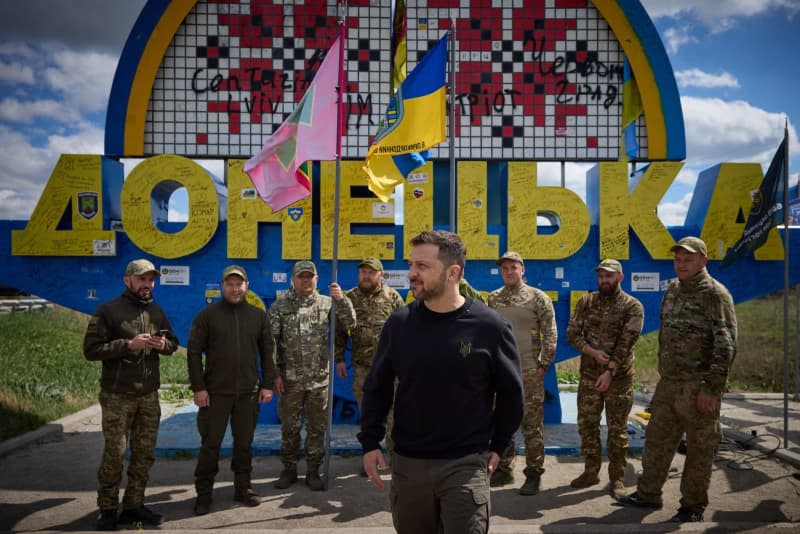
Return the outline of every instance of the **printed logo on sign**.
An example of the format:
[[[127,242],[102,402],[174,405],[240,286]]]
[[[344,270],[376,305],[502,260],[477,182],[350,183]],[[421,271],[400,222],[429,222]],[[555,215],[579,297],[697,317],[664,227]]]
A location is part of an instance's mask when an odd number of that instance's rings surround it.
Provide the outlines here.
[[[111,239],[112,240],[93,240],[93,247],[92,251],[94,256],[115,256],[115,240]]]
[[[460,344],[460,352],[462,356],[462,357],[466,358],[469,354],[471,351],[471,342],[463,341]]]
[[[240,194],[241,192],[241,199],[255,199],[257,195],[256,190],[257,189],[251,188],[242,188]]]
[[[160,268],[161,275],[160,280],[161,285],[177,285],[186,286],[190,285],[190,266],[164,266],[163,264]]]
[[[655,272],[649,273],[632,273],[631,282],[631,291],[642,291],[655,292],[659,291],[660,283],[660,278],[659,273]]]
[[[295,207],[297,208],[290,208],[287,212],[289,216],[292,220],[296,222],[303,216],[304,212],[304,208],[299,208]]]
[[[407,182],[410,184],[424,184],[429,182],[429,178],[428,173],[410,173],[407,178]]]
[[[79,192],[77,195],[79,210],[81,216],[88,220],[92,219],[98,212],[98,192]]]
[[[408,270],[384,270],[384,283],[396,289],[409,289],[410,285],[408,279]]]

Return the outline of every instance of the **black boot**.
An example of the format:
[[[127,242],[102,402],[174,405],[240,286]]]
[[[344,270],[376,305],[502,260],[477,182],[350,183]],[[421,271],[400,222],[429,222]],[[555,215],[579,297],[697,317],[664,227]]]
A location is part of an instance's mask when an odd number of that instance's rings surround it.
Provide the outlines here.
[[[96,530],[103,531],[113,531],[117,530],[118,517],[116,508],[112,509],[101,509],[97,517],[96,524]]]
[[[522,486],[520,487],[519,491],[519,495],[530,496],[538,494],[540,487],[541,473],[537,471],[530,471],[526,473],[526,479]]]

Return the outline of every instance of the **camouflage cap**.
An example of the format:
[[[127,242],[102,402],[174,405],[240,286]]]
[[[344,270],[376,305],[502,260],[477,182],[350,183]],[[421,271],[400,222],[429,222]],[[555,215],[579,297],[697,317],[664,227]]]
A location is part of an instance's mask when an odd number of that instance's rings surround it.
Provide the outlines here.
[[[160,271],[156,268],[152,262],[146,259],[139,259],[131,261],[127,266],[124,275],[125,276],[139,276],[152,271],[156,276],[160,276]]]
[[[512,260],[524,265],[523,259],[519,253],[511,251],[506,251],[496,262],[497,265],[501,265],[503,261],[508,260]]]
[[[245,269],[240,266],[236,265],[231,265],[223,269],[222,280],[228,279],[227,278],[232,275],[236,275],[240,276],[243,280],[248,281],[248,277]]]
[[[317,274],[316,266],[312,261],[306,260],[302,260],[297,262],[296,262],[293,268],[292,276],[296,276],[301,273],[305,272],[309,272],[315,275]]]
[[[675,252],[679,247],[691,253],[699,253],[706,257],[708,255],[706,243],[697,237],[691,236],[687,236],[679,240],[676,245],[671,247],[670,251]]]
[[[367,257],[361,261],[358,265],[358,267],[367,266],[377,271],[383,271],[384,269],[382,263],[378,258],[374,257]]]
[[[621,264],[619,261],[612,259],[605,259],[600,262],[600,264],[596,267],[595,271],[603,270],[603,271],[619,273],[623,273],[623,269]]]

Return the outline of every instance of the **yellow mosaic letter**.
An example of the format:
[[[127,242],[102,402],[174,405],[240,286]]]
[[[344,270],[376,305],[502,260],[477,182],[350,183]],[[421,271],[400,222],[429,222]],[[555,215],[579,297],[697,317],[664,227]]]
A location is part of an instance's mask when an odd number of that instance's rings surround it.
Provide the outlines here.
[[[338,259],[353,260],[371,256],[391,260],[395,258],[395,239],[393,234],[352,234],[351,225],[355,223],[366,223],[394,225],[394,200],[385,204],[368,192],[369,196],[362,199],[351,196],[351,188],[361,186],[366,190],[366,179],[362,161],[341,161],[341,169]],[[334,191],[335,187],[335,162],[320,162],[321,180],[320,255],[322,259],[331,259],[333,254]]]
[[[673,238],[657,215],[657,206],[684,164],[680,162],[654,162],[650,164],[633,191],[629,195],[628,167],[626,163],[602,162],[599,166],[599,208],[600,258],[629,259],[629,226],[636,234],[653,259],[669,259],[673,257],[670,248],[674,243]],[[588,203],[598,202],[598,199],[587,198]],[[590,180],[594,176],[590,173]]]
[[[466,245],[470,259],[496,259],[499,255],[499,236],[487,234],[487,166],[485,161],[458,161],[457,211],[458,221],[457,225],[458,233]]]
[[[410,255],[410,240],[421,232],[433,229],[434,213],[434,184],[433,161],[428,162],[408,175],[404,189],[404,213],[403,240],[404,244],[403,259],[407,259]]]
[[[12,255],[21,256],[88,256],[116,254],[115,231],[103,231],[103,170],[109,169],[107,180],[122,180],[122,163],[98,155],[61,155],[25,229],[12,231]],[[68,207],[71,207],[71,229],[56,230]]]
[[[144,251],[155,256],[163,258],[176,258],[186,256],[199,250],[211,240],[217,228],[219,219],[219,202],[216,189],[212,179],[200,165],[187,158],[174,155],[159,155],[148,159],[138,164],[125,180],[122,190],[121,201],[123,227],[131,241]],[[184,228],[175,233],[163,232],[156,227],[151,210],[151,196],[154,188],[164,181],[169,188],[185,187],[188,194],[188,220]]]
[[[307,259],[312,257],[312,195],[274,214],[270,207],[260,199],[250,179],[243,170],[244,160],[229,160],[227,169],[228,197],[228,215],[227,258],[257,258],[259,254],[258,247],[259,223],[281,223],[281,258],[286,260]],[[267,248],[273,243],[269,243],[262,253],[275,253]]]
[[[763,179],[761,165],[756,163],[723,163],[702,172],[697,183],[714,177],[707,177],[707,173],[716,174],[714,189],[702,229],[701,238],[707,243],[709,259],[723,259],[728,249],[733,247],[743,233],[746,219],[752,205],[752,192],[758,190]],[[767,242],[753,253],[757,260],[783,260],[783,247],[778,229],[773,227],[768,233]],[[743,216],[744,221],[736,223],[740,209]]]
[[[566,258],[577,252],[584,245],[589,233],[589,213],[586,206],[577,194],[567,189],[559,187],[537,185],[537,170],[535,162],[508,162],[508,249],[519,252],[525,259],[559,259]],[[558,230],[549,234],[538,234],[537,219],[539,215],[545,216],[558,221]]]

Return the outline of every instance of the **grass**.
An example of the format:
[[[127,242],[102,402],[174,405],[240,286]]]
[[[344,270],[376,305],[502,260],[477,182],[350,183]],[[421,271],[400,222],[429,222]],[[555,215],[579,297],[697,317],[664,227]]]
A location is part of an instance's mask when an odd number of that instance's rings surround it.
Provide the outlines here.
[[[738,339],[737,355],[729,375],[728,390],[744,392],[783,392],[783,293],[777,293],[748,301],[737,305]],[[640,391],[653,391],[658,380],[658,331],[641,336],[635,348],[636,356],[635,366],[636,376],[635,388]],[[795,378],[797,350],[797,295],[794,291],[790,294],[789,337],[789,393],[795,392]],[[577,383],[579,360],[575,358],[557,364],[557,375],[560,383]]]
[[[88,319],[86,315],[58,307],[41,311],[0,315],[0,441],[35,429],[51,421],[96,403],[101,363],[86,361],[82,353],[82,341]],[[737,305],[739,332],[738,352],[727,384],[730,391],[783,392],[783,341],[782,294],[774,294]],[[181,402],[192,398],[187,383],[185,352],[181,349],[175,355],[161,359],[161,382],[171,386],[161,391],[162,398],[169,402]],[[640,337],[636,350],[636,390],[653,391],[658,380],[657,363],[658,341],[656,331]],[[797,297],[793,292],[791,296],[790,325],[790,392],[794,392],[795,360],[797,356]],[[574,358],[557,364],[558,383],[576,384],[578,380],[579,359]]]
[[[15,313],[0,316],[0,441],[35,429],[47,423],[96,403],[99,388],[100,362],[89,362],[83,357],[82,346],[88,316],[63,308],[56,307],[41,311]],[[162,359],[161,368],[162,383],[180,384],[187,382],[185,354],[180,351],[173,356]],[[176,397],[182,393],[170,393]]]

